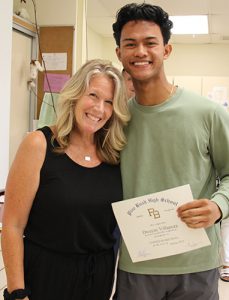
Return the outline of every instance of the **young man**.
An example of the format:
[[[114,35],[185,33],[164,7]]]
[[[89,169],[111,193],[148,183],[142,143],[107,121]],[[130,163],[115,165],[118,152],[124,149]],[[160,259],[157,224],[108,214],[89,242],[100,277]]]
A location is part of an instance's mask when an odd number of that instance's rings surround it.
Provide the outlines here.
[[[121,160],[124,194],[125,199],[131,198],[164,190],[189,183],[195,200],[179,207],[178,215],[190,228],[205,228],[211,242],[209,246],[181,254],[137,263],[132,262],[124,242],[121,246],[117,290],[118,300],[185,300],[218,300],[218,286],[219,246],[220,240],[219,221],[227,217],[229,212],[229,114],[221,107],[205,98],[175,86],[168,82],[164,71],[164,60],[168,58],[172,50],[172,46],[168,43],[171,33],[172,23],[168,18],[168,14],[159,7],[145,4],[128,4],[119,10],[116,21],[113,25],[114,35],[117,45],[116,53],[125,70],[132,76],[136,97],[128,101],[132,117],[127,130],[128,144],[122,152]],[[216,174],[221,178],[220,188],[216,192]]]

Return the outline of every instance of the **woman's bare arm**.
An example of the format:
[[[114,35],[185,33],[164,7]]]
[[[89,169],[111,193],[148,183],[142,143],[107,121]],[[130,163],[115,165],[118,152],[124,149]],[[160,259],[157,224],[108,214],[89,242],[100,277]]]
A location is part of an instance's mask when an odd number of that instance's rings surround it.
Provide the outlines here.
[[[40,170],[44,161],[46,150],[46,141],[42,131],[37,131],[28,134],[20,146],[17,153],[9,173],[6,186],[3,218],[2,241],[2,250],[7,278],[7,288],[9,292],[20,288],[24,288],[24,271],[23,266],[24,252],[23,237],[24,229],[26,225],[36,192],[38,188],[40,179]]]

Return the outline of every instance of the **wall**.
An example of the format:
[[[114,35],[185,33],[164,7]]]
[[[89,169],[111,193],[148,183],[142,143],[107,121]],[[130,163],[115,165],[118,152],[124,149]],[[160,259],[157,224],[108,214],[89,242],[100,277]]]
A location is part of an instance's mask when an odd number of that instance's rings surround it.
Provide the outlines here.
[[[69,0],[65,1],[61,0],[34,0],[36,4],[37,12],[37,17],[39,25],[44,25],[42,26],[51,25],[49,26],[56,25],[71,25],[75,24],[76,19],[75,14],[76,16],[76,6],[77,0]],[[26,4],[21,4],[19,0],[14,0],[13,6],[14,12],[18,11],[20,7],[26,8],[26,9],[30,16],[32,21],[34,21],[34,6],[32,0],[28,0]],[[67,6],[66,4],[67,1]]]
[[[120,69],[122,69],[122,65],[119,61],[116,55],[115,50],[116,46],[113,38],[109,38],[103,37],[94,32],[89,26],[88,29],[88,50],[89,48],[88,54],[89,52],[88,58],[90,59],[97,58],[106,59],[112,61],[114,65]]]
[[[192,76],[229,76],[229,45],[217,44],[187,44],[185,45],[177,44],[173,46],[173,51],[169,59],[165,61],[165,69],[168,76],[177,75],[181,76],[185,75]],[[98,43],[102,43],[102,47],[101,58],[108,59],[112,61],[116,64],[120,64],[116,56],[115,51],[116,46],[113,38],[104,38],[100,37],[97,42]],[[89,38],[88,45],[91,55],[90,59],[93,58],[94,49],[96,42],[95,35],[92,41]]]
[[[86,31],[87,33],[86,26],[86,1],[84,0],[77,0],[76,13],[77,11],[76,18],[76,22],[77,20],[75,31],[75,41],[74,46],[75,51],[75,56],[72,60],[76,63],[73,69],[74,73],[82,64],[86,62],[87,58],[87,36]]]
[[[228,104],[229,98],[229,45],[223,44],[173,44],[173,50],[168,60],[165,60],[165,71],[169,81],[193,91],[204,96],[213,97],[216,89],[224,90],[225,96]],[[91,29],[89,29],[88,39],[89,59],[99,57],[111,60],[116,67],[122,68],[121,64],[118,60],[115,51],[116,45],[113,38],[108,38],[102,37],[97,34]]]
[[[85,62],[86,58],[86,23],[85,19],[86,9],[86,0],[69,0],[65,1],[61,0],[37,0],[37,19],[39,26],[74,26],[75,28],[74,40],[73,63],[73,73]]]
[[[86,60],[86,36],[84,32],[86,32],[86,23],[85,19],[86,7],[85,9],[86,4],[85,0],[69,0],[65,1],[61,0],[38,0],[37,3],[37,17],[39,26],[74,26],[75,28],[74,40],[73,63],[73,74]]]
[[[30,18],[30,21],[34,22],[34,6],[32,0],[27,1],[27,4],[19,2],[22,0],[13,0],[13,12],[17,14],[20,9],[21,8],[25,8]],[[36,0],[35,1],[36,3]]]
[[[72,25],[76,27],[75,48],[74,69],[76,69],[88,58],[102,58],[111,60],[116,64],[120,65],[115,53],[115,43],[113,38],[104,38],[95,33],[92,28],[88,28],[87,34],[88,36],[88,42],[86,43],[86,37],[83,33],[85,28],[84,18],[85,12],[85,0],[69,0],[65,1],[61,0],[36,0],[37,5],[37,16],[39,25],[43,26],[48,25],[52,26],[59,25]],[[177,44],[173,46],[174,50],[170,58],[165,62],[166,72],[168,75],[211,76],[229,76],[229,69],[224,61],[229,61],[229,45],[217,45],[207,44],[201,45],[197,44],[193,45],[192,44],[184,45]],[[32,0],[27,1],[26,7],[32,18],[34,17]],[[20,0],[14,0],[14,9],[18,8]]]
[[[11,93],[10,123],[10,133],[9,156],[9,161],[10,166],[14,158],[20,144],[23,139],[28,131],[30,127],[30,108],[32,104],[30,97],[30,92],[28,88],[27,83],[30,73],[31,52],[32,46],[32,38],[27,35],[17,31],[13,29],[12,42],[12,60]],[[31,115],[32,119],[35,116]]]
[[[73,26],[76,22],[76,10],[77,0],[69,0],[65,1],[61,0],[36,0],[37,6],[37,16],[39,25],[44,26],[53,26],[57,25],[62,26],[69,25]]]
[[[0,189],[4,188],[8,171],[9,161],[9,135],[10,101],[10,97],[11,67],[11,56],[12,46],[11,42],[12,38],[12,20],[13,0],[8,0],[6,1],[0,1],[0,40],[5,42],[1,43],[0,67],[0,89],[1,97],[0,120],[0,138],[1,144],[0,167]]]
[[[169,75],[190,75],[200,76],[198,75],[207,76],[229,76],[229,45],[218,44],[188,45],[180,45],[176,44],[178,45],[173,45],[173,51],[169,59],[165,62],[166,72]]]
[[[88,59],[91,59],[100,58],[104,56],[103,54],[104,40],[102,37],[95,32],[89,26],[87,29],[87,49]]]
[[[105,38],[103,39],[104,45],[103,50],[104,48],[103,54],[105,57],[108,56],[107,58],[112,61],[115,65],[119,65],[122,69],[122,65],[121,63],[118,59],[115,51],[116,47],[117,47],[115,42],[113,38]]]

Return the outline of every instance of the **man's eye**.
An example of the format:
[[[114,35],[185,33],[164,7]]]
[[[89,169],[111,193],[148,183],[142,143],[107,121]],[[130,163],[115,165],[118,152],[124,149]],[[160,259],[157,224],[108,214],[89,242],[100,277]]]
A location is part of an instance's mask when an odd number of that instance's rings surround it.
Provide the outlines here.
[[[147,45],[149,46],[153,46],[157,44],[154,42],[148,42]]]
[[[124,46],[128,47],[134,47],[136,45],[133,43],[129,43]]]

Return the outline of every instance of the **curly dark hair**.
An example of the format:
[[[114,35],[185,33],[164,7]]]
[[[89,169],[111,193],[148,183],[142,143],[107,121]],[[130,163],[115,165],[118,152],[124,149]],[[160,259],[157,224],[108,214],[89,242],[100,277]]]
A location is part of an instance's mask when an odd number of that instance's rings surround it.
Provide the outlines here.
[[[152,22],[156,24],[160,27],[163,38],[164,44],[167,44],[171,36],[171,31],[173,24],[171,20],[169,20],[169,15],[161,7],[144,3],[140,4],[132,3],[124,6],[117,12],[116,17],[116,22],[112,25],[113,29],[113,35],[115,39],[117,46],[120,46],[120,42],[121,32],[123,27],[126,23],[130,21],[134,21],[143,20]]]

